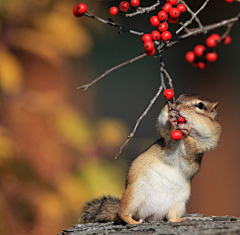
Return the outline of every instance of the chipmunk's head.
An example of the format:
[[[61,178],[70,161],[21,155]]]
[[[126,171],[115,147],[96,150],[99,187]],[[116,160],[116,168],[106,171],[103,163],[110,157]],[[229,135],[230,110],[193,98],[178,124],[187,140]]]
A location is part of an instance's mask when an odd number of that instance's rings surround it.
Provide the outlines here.
[[[206,152],[211,150],[216,147],[219,141],[221,133],[221,125],[216,121],[217,113],[218,102],[212,102],[206,99],[199,95],[191,94],[182,94],[172,105],[171,110],[168,105],[164,107],[162,111],[166,114],[164,115],[160,114],[159,118],[159,122],[162,122],[161,117],[167,117],[166,123],[165,124],[173,127],[173,129],[177,129],[181,130],[185,137],[189,137],[194,139],[198,141],[202,145]],[[184,117],[185,121],[181,123],[177,122],[179,117]]]

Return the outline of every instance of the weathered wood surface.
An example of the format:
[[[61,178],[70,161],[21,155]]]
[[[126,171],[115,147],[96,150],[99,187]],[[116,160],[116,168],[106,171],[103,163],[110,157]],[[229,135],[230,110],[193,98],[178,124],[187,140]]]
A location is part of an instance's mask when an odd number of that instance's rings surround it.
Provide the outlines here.
[[[184,216],[185,222],[178,223],[164,222],[143,223],[138,225],[113,225],[113,223],[99,223],[81,224],[77,224],[73,225],[70,229],[65,229],[58,235],[71,235],[94,234],[149,234],[180,235],[178,234],[185,235],[202,235],[209,234],[213,235],[222,234],[220,235],[226,234],[231,235],[240,234],[240,218],[228,216],[212,216],[206,217],[202,214],[192,214]]]

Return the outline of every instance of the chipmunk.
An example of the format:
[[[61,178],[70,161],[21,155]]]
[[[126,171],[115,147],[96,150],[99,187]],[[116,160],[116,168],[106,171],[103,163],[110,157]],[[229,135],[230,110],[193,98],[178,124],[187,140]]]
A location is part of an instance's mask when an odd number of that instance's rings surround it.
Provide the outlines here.
[[[161,138],[135,159],[131,165],[127,177],[126,184],[126,188],[121,199],[110,196],[92,200],[86,203],[81,213],[79,223],[100,222],[108,222],[113,221],[116,223],[124,222],[130,224],[137,224],[144,221],[148,222],[160,220],[166,220],[170,222],[179,222],[184,220],[181,217],[185,211],[186,205],[190,195],[190,185],[193,177],[199,171],[203,154],[216,148],[220,139],[221,131],[221,126],[216,120],[218,102],[212,102],[198,95],[190,94],[182,94],[170,107],[168,103],[163,107],[157,121],[157,129],[160,134]],[[180,129],[183,134],[183,138],[177,141],[170,138],[172,130]],[[185,123],[178,123],[178,116],[185,117]]]

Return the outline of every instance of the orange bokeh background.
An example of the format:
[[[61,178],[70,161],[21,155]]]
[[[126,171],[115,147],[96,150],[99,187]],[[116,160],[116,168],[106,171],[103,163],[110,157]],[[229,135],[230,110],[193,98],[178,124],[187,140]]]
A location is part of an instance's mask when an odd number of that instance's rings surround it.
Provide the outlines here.
[[[105,194],[111,194],[121,197],[124,189],[125,176],[131,161],[159,137],[155,129],[155,121],[165,100],[160,97],[149,114],[141,124],[136,134],[117,161],[113,156],[129,134],[137,119],[149,103],[159,86],[159,73],[158,60],[146,58],[111,74],[86,92],[75,89],[79,86],[92,80],[107,69],[142,53],[142,41],[134,35],[124,34],[118,35],[117,30],[85,17],[78,19],[73,16],[72,9],[79,2],[72,0],[50,0],[32,1],[2,0],[0,10],[0,188],[0,234],[56,234],[76,223],[80,206],[85,200]],[[219,101],[219,120],[223,126],[223,133],[219,147],[204,157],[201,170],[193,181],[192,195],[188,207],[188,212],[221,215],[227,214],[239,216],[240,177],[239,172],[240,160],[239,156],[240,124],[238,120],[240,95],[239,70],[239,22],[232,30],[233,43],[228,46],[219,48],[219,59],[205,71],[201,71],[188,65],[184,59],[185,53],[193,48],[196,43],[203,43],[204,35],[179,44],[175,49],[171,48],[164,58],[166,67],[173,79],[177,95],[183,92],[198,93],[214,101]],[[210,23],[235,16],[236,5],[225,4],[223,0],[219,7],[219,14],[211,14],[215,9],[214,3],[201,15],[204,24]],[[101,1],[85,0],[88,8],[104,18],[108,18],[108,7],[120,1]],[[148,16],[131,19],[122,19],[124,15],[118,15],[115,20],[138,30],[149,31]],[[230,11],[221,13],[228,6]],[[146,23],[138,25],[141,20]]]

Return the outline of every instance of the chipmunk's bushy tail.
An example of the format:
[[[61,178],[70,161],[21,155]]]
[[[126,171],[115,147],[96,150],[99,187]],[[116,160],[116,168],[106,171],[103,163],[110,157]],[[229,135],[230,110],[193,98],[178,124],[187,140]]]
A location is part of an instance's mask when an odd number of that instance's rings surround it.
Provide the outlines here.
[[[97,222],[104,223],[108,222],[121,223],[122,221],[120,217],[118,215],[118,211],[120,203],[120,199],[117,198],[112,196],[102,196],[101,198],[97,199],[95,198],[90,201],[86,202],[82,209],[80,213],[79,223],[90,223]]]

